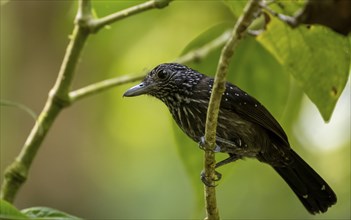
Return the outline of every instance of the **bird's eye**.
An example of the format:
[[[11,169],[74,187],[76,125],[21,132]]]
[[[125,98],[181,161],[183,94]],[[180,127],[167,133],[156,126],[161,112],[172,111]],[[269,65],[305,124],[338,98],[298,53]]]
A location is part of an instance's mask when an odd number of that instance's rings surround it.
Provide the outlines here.
[[[167,77],[168,79],[169,74],[166,70],[162,70],[158,72],[157,73],[157,77],[162,80],[166,79]]]

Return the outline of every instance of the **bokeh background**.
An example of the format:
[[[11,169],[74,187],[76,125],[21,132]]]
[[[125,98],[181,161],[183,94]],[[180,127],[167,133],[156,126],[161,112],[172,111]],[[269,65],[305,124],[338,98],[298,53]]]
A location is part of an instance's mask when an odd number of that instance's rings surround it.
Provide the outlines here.
[[[202,152],[174,125],[166,107],[159,101],[150,97],[122,98],[124,91],[134,84],[127,84],[77,102],[59,115],[43,144],[31,168],[29,178],[17,196],[15,204],[20,209],[36,206],[49,206],[88,219],[179,219],[200,218],[204,216],[202,192],[203,186],[198,178],[202,167]],[[260,44],[248,37],[239,47],[231,67],[230,80],[256,97],[272,112],[287,132],[293,147],[332,187],[338,196],[338,203],[323,215],[310,216],[289,188],[270,167],[250,159],[226,166],[219,170],[225,175],[218,187],[218,203],[222,219],[268,218],[273,219],[350,219],[350,83],[347,84],[329,123],[324,123],[318,111],[303,93],[295,81]],[[219,24],[226,23],[234,24],[235,16],[230,9],[220,1],[175,1],[166,9],[149,11],[118,22],[90,37],[79,63],[73,87],[78,88],[101,80],[126,74],[139,73],[160,63],[176,59],[189,44],[202,33]],[[77,5],[75,1],[61,0],[27,1],[11,0],[1,2],[1,99],[23,104],[39,114],[54,83],[72,30]],[[23,111],[14,107],[1,106],[1,159],[0,180],[2,181],[5,167],[10,164],[19,152],[34,123],[33,119]],[[95,13],[100,17],[138,3],[138,1],[111,1],[95,0],[94,5]],[[214,68],[202,63],[189,65],[207,74],[213,74]],[[215,64],[215,54],[203,61]],[[242,2],[238,1],[238,7],[242,7]]]

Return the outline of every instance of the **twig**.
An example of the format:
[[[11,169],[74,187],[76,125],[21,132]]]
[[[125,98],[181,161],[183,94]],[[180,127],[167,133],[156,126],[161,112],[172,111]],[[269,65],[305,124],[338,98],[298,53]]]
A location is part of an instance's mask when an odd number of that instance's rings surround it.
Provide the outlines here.
[[[93,19],[89,21],[88,25],[90,29],[90,31],[95,33],[105,26],[117,21],[135,14],[143,12],[148,10],[157,8],[160,9],[165,7],[173,0],[151,0],[146,2],[126,9],[107,16],[97,19]]]
[[[137,81],[140,80],[145,77],[146,73],[145,71],[144,73],[137,75],[131,76],[133,75],[127,75],[113,78],[101,81],[76,90],[69,93],[69,95],[71,102],[72,103],[81,99],[101,92],[116,86],[131,82]]]
[[[260,9],[259,4],[259,0],[250,0],[247,4],[242,15],[241,15],[236,23],[229,39],[222,50],[217,69],[207,113],[205,135],[205,152],[204,165],[205,175],[210,185],[214,185],[215,169],[215,157],[213,149],[215,148],[216,131],[220,102],[222,97],[222,93],[225,91],[226,77],[230,60],[239,41],[243,38],[248,27],[259,13]],[[219,214],[217,206],[215,187],[211,187],[205,186],[205,191],[206,209],[207,215],[206,219],[219,219]]]
[[[66,52],[56,83],[50,93],[47,101],[35,124],[20,153],[13,163],[5,170],[5,177],[1,189],[0,198],[12,203],[17,192],[26,179],[31,165],[42,142],[60,111],[69,104],[68,95],[68,91],[73,75],[75,71],[75,67],[81,51],[88,36],[87,32],[76,26],[72,35],[72,37]]]
[[[27,178],[29,170],[33,160],[37,154],[41,144],[56,118],[61,111],[63,109],[71,104],[71,93],[69,93],[71,84],[80,55],[83,49],[88,36],[92,33],[90,23],[95,21],[92,15],[91,0],[79,0],[79,5],[77,15],[75,21],[75,26],[72,34],[70,37],[70,42],[66,50],[56,82],[51,91],[43,109],[29,135],[20,153],[12,164],[6,169],[3,182],[1,186],[0,198],[12,203],[18,191]],[[112,17],[107,16],[105,19],[99,20],[98,25],[94,27],[100,28],[107,24],[114,22],[120,19],[146,10],[141,6],[139,5],[123,11],[115,13]],[[151,0],[153,1],[146,2],[151,5],[150,8],[161,8],[167,6],[170,0]]]
[[[101,92],[122,84],[129,83],[134,81],[141,80],[147,73],[147,71],[143,71],[143,72],[137,75],[127,75],[113,78],[101,81],[76,90],[69,93],[69,96],[72,103],[81,99]],[[197,61],[202,59],[208,55],[212,51],[222,46],[228,40],[230,35],[230,31],[226,31],[221,35],[219,37],[197,49],[193,50],[178,58],[174,62],[185,64],[192,61]]]
[[[273,16],[276,17],[287,24],[288,25],[293,28],[297,27],[299,25],[299,21],[294,17],[278,13],[271,9],[268,5],[263,2],[260,2],[260,6]]]
[[[215,39],[199,48],[196,49],[187,53],[180,57],[175,60],[174,62],[184,64],[193,61],[198,61],[202,59],[207,56],[210,52],[220,47],[226,43],[230,36],[230,32],[232,31],[225,31],[224,33]]]

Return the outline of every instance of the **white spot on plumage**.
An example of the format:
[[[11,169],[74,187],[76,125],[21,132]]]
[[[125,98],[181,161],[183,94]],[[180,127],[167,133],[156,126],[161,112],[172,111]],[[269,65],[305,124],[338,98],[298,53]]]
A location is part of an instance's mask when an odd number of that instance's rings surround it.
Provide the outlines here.
[[[184,115],[185,113],[186,118],[188,118],[188,112],[186,107],[182,107],[183,109]]]
[[[193,118],[195,119],[195,115],[194,114],[190,108],[188,108],[188,111]]]
[[[175,96],[178,101],[181,102],[182,98],[181,97],[177,92],[175,95]]]
[[[177,120],[181,123],[181,127],[184,127],[182,120],[181,111],[178,109],[177,113],[178,117],[179,120]]]

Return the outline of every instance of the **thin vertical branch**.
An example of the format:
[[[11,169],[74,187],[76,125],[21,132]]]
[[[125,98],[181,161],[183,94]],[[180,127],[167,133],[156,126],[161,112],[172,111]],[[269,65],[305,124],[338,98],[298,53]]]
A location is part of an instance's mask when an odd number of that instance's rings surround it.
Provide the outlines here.
[[[225,90],[226,78],[231,57],[233,56],[234,50],[238,44],[238,43],[243,37],[248,27],[260,12],[259,0],[250,0],[247,4],[242,15],[241,15],[236,23],[229,39],[222,50],[217,69],[207,113],[205,135],[205,153],[204,164],[205,176],[209,182],[210,185],[214,185],[215,173],[215,157],[213,149],[215,148],[217,122],[220,103],[222,95]],[[215,220],[219,219],[219,214],[216,199],[216,191],[214,187],[205,186],[205,193],[206,209],[207,215],[206,219]]]

